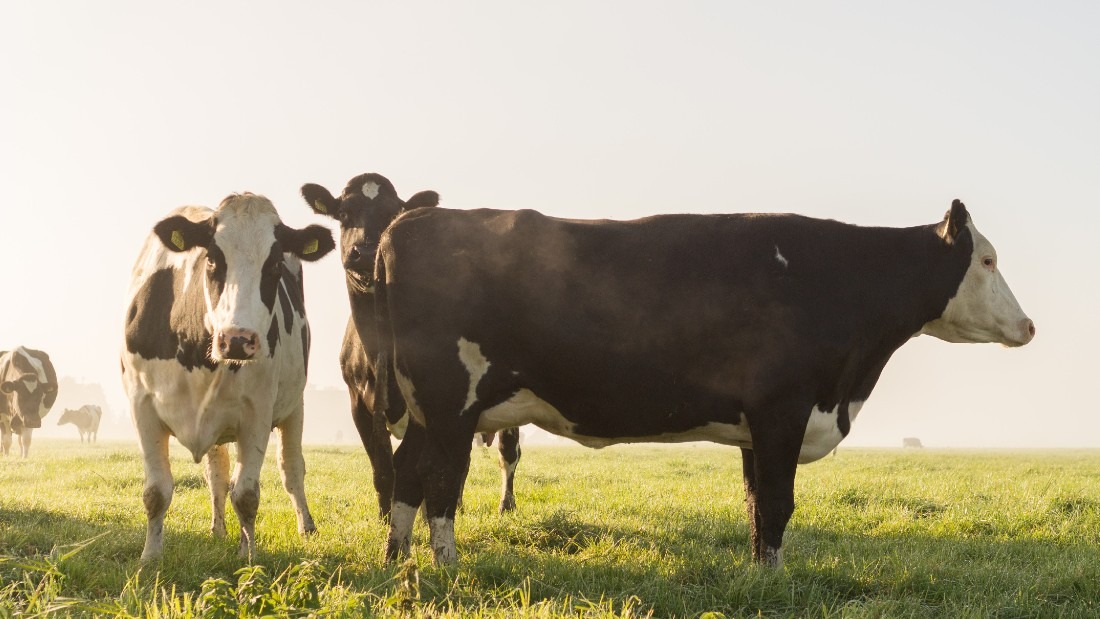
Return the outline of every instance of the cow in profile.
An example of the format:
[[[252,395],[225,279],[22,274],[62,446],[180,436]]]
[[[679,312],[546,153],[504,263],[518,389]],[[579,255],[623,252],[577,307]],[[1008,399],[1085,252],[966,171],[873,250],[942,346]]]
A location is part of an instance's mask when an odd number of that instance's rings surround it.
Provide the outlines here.
[[[302,196],[316,213],[335,219],[341,227],[340,247],[347,288],[352,309],[340,353],[340,363],[344,379],[350,394],[352,417],[372,466],[374,484],[378,497],[380,514],[385,521],[389,519],[394,496],[395,459],[411,463],[397,467],[397,473],[413,471],[410,464],[417,460],[422,440],[420,428],[408,428],[408,418],[399,392],[395,388],[387,390],[394,403],[389,409],[392,418],[374,414],[377,385],[376,357],[381,352],[374,320],[374,274],[376,250],[382,233],[392,220],[401,214],[415,209],[437,207],[440,198],[435,191],[423,191],[415,194],[406,201],[400,199],[390,181],[377,173],[367,173],[351,178],[338,199],[321,185],[307,184],[301,188]],[[520,455],[519,428],[505,428],[500,431],[499,462],[502,475],[502,488],[499,510],[503,512],[515,509],[514,477]],[[397,497],[397,505],[419,505],[422,499],[415,495]],[[395,455],[390,440],[390,433],[403,440]],[[413,484],[402,484],[403,488],[415,488]],[[401,516],[414,517],[415,511]]]
[[[923,445],[920,439],[916,437],[904,437],[903,440],[903,447],[908,448],[923,448]]]
[[[92,443],[96,442],[98,430],[102,415],[102,411],[100,407],[96,405],[84,405],[77,409],[65,409],[62,414],[57,425],[73,424],[78,431],[82,443],[87,439],[88,443]]]
[[[319,225],[298,230],[284,225],[270,201],[259,195],[245,193],[228,196],[215,211],[202,207],[180,207],[154,226],[135,265],[128,298],[122,355],[123,379],[142,450],[146,475],[143,496],[148,525],[142,560],[158,558],[163,552],[163,522],[174,491],[169,462],[169,437],[174,435],[198,463],[202,459],[213,503],[212,532],[217,537],[225,536],[224,507],[229,493],[240,524],[240,556],[251,558],[255,550],[255,522],[259,501],[259,476],[272,429],[279,430],[278,462],[283,484],[295,509],[300,534],[316,530],[304,492],[305,467],[302,452],[303,402],[310,338],[305,312],[302,260],[316,261],[335,247],[330,231]],[[230,479],[227,442],[237,443],[237,464]]]
[[[42,419],[54,405],[58,394],[58,383],[55,369],[48,355],[44,352],[20,346],[11,351],[0,351],[0,448],[5,456],[9,453],[14,434],[19,437],[21,457],[28,458],[33,429],[41,427]]]
[[[420,209],[398,217],[381,237],[375,280],[383,349],[393,353],[389,363],[408,409],[427,435],[413,474],[398,472],[394,514],[402,497],[423,495],[435,562],[455,562],[454,519],[473,434],[528,423],[592,447],[628,442],[710,441],[740,447],[754,561],[781,566],[783,532],[793,512],[796,465],[816,461],[832,451],[847,434],[892,354],[915,335],[927,334],[949,342],[994,342],[1015,348],[1031,342],[1036,330],[1005,283],[993,245],[979,233],[964,205],[956,199],[941,222],[909,228],[864,227],[788,214],[662,215],[631,221],[588,221],[551,218],[532,211]],[[393,561],[408,553],[412,520],[391,518],[385,557]]]

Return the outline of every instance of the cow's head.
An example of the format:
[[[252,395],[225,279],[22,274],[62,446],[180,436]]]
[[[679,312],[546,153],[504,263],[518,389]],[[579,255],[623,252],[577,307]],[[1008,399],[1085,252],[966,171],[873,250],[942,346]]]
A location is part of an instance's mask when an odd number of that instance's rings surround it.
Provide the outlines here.
[[[13,366],[9,364],[2,373],[4,377],[0,381],[0,391],[9,399],[12,416],[12,431],[20,432],[24,428],[40,428],[43,405],[43,401],[50,387],[41,381],[37,373],[18,373]]]
[[[168,250],[175,252],[201,251],[200,259],[205,258],[204,281],[205,304],[204,325],[212,335],[211,358],[215,361],[243,362],[262,357],[265,344],[259,333],[266,333],[273,316],[286,253],[307,261],[314,261],[324,256],[335,247],[331,231],[322,226],[312,225],[300,230],[284,226],[270,201],[263,196],[245,193],[232,195],[223,200],[212,216],[194,221],[182,215],[171,216],[157,223],[153,231]]]
[[[302,196],[316,213],[334,218],[341,224],[341,258],[345,270],[368,281],[373,277],[376,250],[383,231],[400,213],[417,208],[438,206],[439,196],[435,191],[421,191],[403,202],[398,196],[391,182],[380,174],[368,173],[357,176],[350,180],[339,198],[334,198],[328,190],[317,184],[304,184],[301,189]]]
[[[1025,345],[1035,336],[1035,325],[1024,313],[1002,275],[994,247],[975,227],[963,203],[956,199],[940,224],[935,229],[949,251],[968,252],[968,264],[954,296],[949,300],[941,317],[925,324],[921,332],[949,342],[974,343],[994,342],[1013,347]]]
[[[76,419],[75,414],[78,410],[66,409],[62,412],[57,425],[63,425],[67,423],[71,423],[76,424]]]

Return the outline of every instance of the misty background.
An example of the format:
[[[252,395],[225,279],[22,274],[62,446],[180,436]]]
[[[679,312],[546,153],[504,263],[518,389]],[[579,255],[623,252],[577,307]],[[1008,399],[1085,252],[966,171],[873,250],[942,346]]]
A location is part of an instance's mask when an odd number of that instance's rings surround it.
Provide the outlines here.
[[[843,445],[898,445],[906,435],[940,447],[1100,447],[1100,413],[1093,390],[1098,372],[1100,297],[1094,250],[1100,215],[1100,3],[927,2],[910,5],[874,2],[496,2],[155,3],[54,1],[3,3],[0,16],[0,350],[22,345],[48,351],[63,381],[58,401],[39,436],[77,436],[73,427],[55,428],[61,409],[91,402],[105,405],[104,436],[133,437],[117,371],[126,290],[133,261],[151,225],[179,204],[215,205],[230,192],[251,191],[270,197],[289,226],[336,223],[312,214],[297,193],[302,183],[317,182],[337,193],[352,176],[372,170],[389,177],[402,197],[434,188],[447,208],[532,208],[553,216],[627,219],[667,212],[794,212],[866,225],[912,226],[938,222],[953,198],[961,198],[999,253],[999,264],[1020,303],[1037,325],[1036,340],[1019,350],[916,338],[896,353]],[[306,265],[306,301],[313,334],[305,433],[307,442],[356,442],[336,358],[349,309],[338,259]]]

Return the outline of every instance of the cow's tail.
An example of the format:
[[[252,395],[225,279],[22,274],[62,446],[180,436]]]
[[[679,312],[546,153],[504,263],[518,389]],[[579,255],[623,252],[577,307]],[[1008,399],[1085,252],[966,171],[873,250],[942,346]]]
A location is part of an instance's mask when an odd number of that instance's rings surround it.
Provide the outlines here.
[[[386,416],[388,426],[392,428],[400,426],[406,412],[403,405],[404,401],[399,392],[395,375],[393,334],[388,297],[386,264],[385,260],[388,236],[384,235],[376,254],[374,281],[374,318],[373,323],[379,348],[375,360],[376,383],[372,408],[375,414],[382,413]]]

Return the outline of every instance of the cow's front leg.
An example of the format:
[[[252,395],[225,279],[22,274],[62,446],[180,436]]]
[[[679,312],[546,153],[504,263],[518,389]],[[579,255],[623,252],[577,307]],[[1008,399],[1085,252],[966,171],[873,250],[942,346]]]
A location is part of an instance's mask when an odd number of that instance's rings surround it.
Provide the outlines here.
[[[211,532],[215,538],[224,538],[226,534],[226,529],[224,517],[226,497],[228,493],[230,483],[228,450],[225,445],[215,445],[207,453],[204,459],[204,474],[211,494],[212,510]]]
[[[293,414],[278,427],[279,442],[278,463],[284,489],[289,496],[296,514],[299,534],[310,534],[316,531],[316,526],[309,510],[305,492],[305,464],[302,450],[303,412],[300,407],[297,412]]]
[[[237,442],[237,462],[231,484],[230,497],[240,524],[240,536],[239,557],[251,562],[255,554],[255,523],[260,497],[260,473],[266,451],[268,432],[266,428],[262,426],[249,432],[242,433]]]
[[[29,449],[31,445],[33,429],[29,428],[24,428],[20,434],[20,443],[21,457],[25,459],[29,456]]]
[[[8,455],[10,451],[13,438],[13,433],[7,422],[0,422],[0,449],[5,457]]]
[[[760,561],[763,554],[761,531],[761,515],[758,508],[757,495],[757,484],[755,470],[755,457],[753,449],[741,448],[746,509],[749,527],[752,556],[755,561]]]
[[[377,496],[380,516],[383,522],[388,522],[393,499],[394,479],[394,454],[389,431],[386,426],[385,414],[373,414],[367,404],[367,398],[354,389],[350,389],[352,417],[372,467],[373,483]]]
[[[427,440],[417,468],[424,486],[425,514],[428,522],[434,561],[437,565],[451,564],[457,561],[457,555],[454,532],[454,521],[464,479],[464,472],[469,467],[473,435],[472,427],[467,433],[456,429],[443,433],[429,431]]]
[[[521,449],[519,444],[520,434],[519,427],[500,430],[498,438],[499,462],[502,478],[501,498],[498,512],[503,513],[515,510],[516,504],[514,493],[514,482],[515,474],[521,454]]]
[[[797,462],[804,432],[798,432],[788,426],[775,429],[771,432],[753,432],[753,471],[755,478],[754,499],[755,525],[753,558],[756,562],[772,567],[781,567],[783,563],[782,542],[785,528],[794,510],[794,484]]]
[[[417,468],[424,446],[425,432],[423,427],[415,423],[409,423],[404,438],[394,454],[393,463],[395,477],[392,508],[390,514],[390,525],[384,553],[386,563],[403,559],[409,556],[411,536],[416,515],[424,498],[424,491]]]
[[[173,492],[173,483],[169,460],[169,433],[160,421],[153,406],[146,400],[140,402],[132,402],[132,410],[143,458],[145,474],[144,488],[142,498],[147,517],[147,528],[145,544],[140,560],[144,562],[158,559],[163,555],[164,535],[164,519],[172,500]]]

